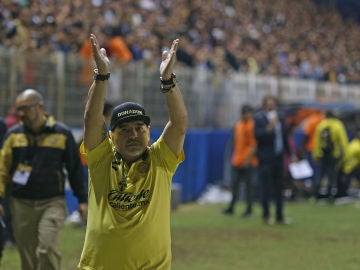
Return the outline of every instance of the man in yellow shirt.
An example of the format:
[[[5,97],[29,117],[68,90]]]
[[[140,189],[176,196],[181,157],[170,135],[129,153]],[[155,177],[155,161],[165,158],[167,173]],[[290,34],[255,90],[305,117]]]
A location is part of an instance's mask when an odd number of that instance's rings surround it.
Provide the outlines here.
[[[145,114],[145,109],[139,104],[132,102],[123,103],[115,107],[111,119],[109,137],[108,139],[102,113],[107,84],[110,74],[109,68],[110,64],[104,48],[99,48],[97,38],[92,34],[90,38],[96,66],[94,81],[89,90],[89,97],[85,109],[84,140],[81,146],[81,152],[85,155],[89,168],[89,187],[88,220],[84,246],[78,268],[82,270],[113,270],[148,269],[167,270],[171,269],[170,210],[171,180],[177,168],[178,164],[184,160],[183,146],[188,123],[188,114],[179,88],[173,70],[179,39],[174,40],[170,50],[163,53],[160,68],[161,91],[164,93],[169,114],[169,120],[160,137],[156,142],[149,146],[150,134],[150,117]]]
[[[339,164],[348,143],[347,135],[345,127],[341,120],[337,119],[331,111],[327,111],[325,114],[325,118],[317,125],[315,133],[314,144],[314,148],[312,153],[314,161],[319,168],[315,171],[314,182],[313,196],[317,199],[324,197],[329,198],[333,197],[332,191],[333,187],[337,185]],[[321,194],[322,181],[324,177],[327,179],[327,183],[326,194]]]
[[[339,179],[336,197],[342,197],[349,196],[349,190],[352,181],[355,177],[359,182],[360,178],[360,128],[355,133],[354,138],[350,141],[345,150],[345,152],[341,162]]]

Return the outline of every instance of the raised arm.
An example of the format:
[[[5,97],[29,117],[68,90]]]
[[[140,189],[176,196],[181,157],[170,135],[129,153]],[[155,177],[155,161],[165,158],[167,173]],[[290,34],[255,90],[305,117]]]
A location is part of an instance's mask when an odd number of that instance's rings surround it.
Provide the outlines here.
[[[90,150],[94,148],[102,142],[106,137],[106,128],[103,117],[103,105],[105,100],[105,96],[107,84],[107,79],[95,79],[91,86],[88,93],[88,98],[85,109],[84,118],[84,144],[86,149]],[[90,34],[90,39],[93,55],[95,63],[95,67],[99,75],[105,75],[109,74],[110,62],[107,56],[105,48],[100,49],[99,44],[94,34]]]
[[[165,94],[169,116],[169,120],[164,129],[163,133],[163,137],[165,142],[173,152],[174,154],[178,156],[183,148],[186,132],[188,125],[188,115],[186,107],[181,93],[177,83],[173,75],[173,67],[175,62],[176,54],[177,49],[179,44],[179,38],[173,41],[170,51],[164,51],[162,55],[162,61],[160,65],[160,71],[161,79],[163,87],[162,92]]]

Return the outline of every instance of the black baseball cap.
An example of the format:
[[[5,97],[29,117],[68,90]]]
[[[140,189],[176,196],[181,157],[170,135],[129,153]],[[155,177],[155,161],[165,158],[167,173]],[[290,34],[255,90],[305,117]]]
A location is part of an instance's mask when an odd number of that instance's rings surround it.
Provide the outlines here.
[[[111,130],[114,130],[116,127],[118,125],[125,122],[136,121],[142,121],[147,125],[151,124],[150,123],[150,117],[146,115],[145,110],[141,105],[133,102],[126,102],[116,106],[113,110],[113,112],[111,117],[110,126]]]

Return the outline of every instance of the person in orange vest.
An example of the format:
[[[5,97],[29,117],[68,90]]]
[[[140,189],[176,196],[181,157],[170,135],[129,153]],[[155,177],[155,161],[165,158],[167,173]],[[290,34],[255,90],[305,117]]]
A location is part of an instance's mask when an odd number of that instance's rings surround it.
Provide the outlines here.
[[[301,151],[302,157],[307,158],[310,164],[313,166],[312,153],[312,152],[314,148],[315,136],[315,132],[316,128],[321,121],[325,118],[325,114],[323,110],[319,110],[314,112],[305,119],[302,129],[304,134],[301,147]]]
[[[252,181],[254,177],[254,169],[257,165],[257,160],[255,156],[256,148],[256,141],[254,135],[254,122],[252,118],[253,110],[251,106],[244,104],[241,109],[241,117],[234,126],[233,147],[233,151],[231,160],[232,170],[232,198],[227,208],[222,212],[225,214],[233,214],[235,205],[238,200],[239,194],[239,188],[242,181],[245,181],[246,190],[245,194],[246,198],[246,208],[241,217],[252,217],[252,212],[253,194]]]

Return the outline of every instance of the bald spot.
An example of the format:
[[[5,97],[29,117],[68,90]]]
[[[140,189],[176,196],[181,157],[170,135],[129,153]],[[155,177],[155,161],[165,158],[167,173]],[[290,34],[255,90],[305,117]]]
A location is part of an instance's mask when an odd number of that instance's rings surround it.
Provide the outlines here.
[[[16,100],[16,103],[25,101],[33,103],[39,102],[43,100],[43,99],[40,93],[33,89],[28,89],[26,90],[25,90],[21,93],[19,95]]]

